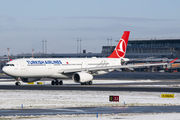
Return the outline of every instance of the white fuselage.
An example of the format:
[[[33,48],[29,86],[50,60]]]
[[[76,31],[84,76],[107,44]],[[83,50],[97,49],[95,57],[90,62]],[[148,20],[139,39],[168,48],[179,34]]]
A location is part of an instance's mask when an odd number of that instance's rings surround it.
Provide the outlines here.
[[[113,66],[121,65],[121,58],[38,58],[31,58],[27,59],[23,58],[25,59],[17,59],[9,62],[3,67],[3,71],[7,74],[14,77],[21,77],[25,78],[36,77],[40,77],[59,78],[69,78],[73,75],[67,74],[63,74],[63,70],[73,69],[86,68],[96,67]],[[105,71],[97,70],[96,73],[92,73],[92,75],[97,75],[104,74],[109,72],[111,71]]]

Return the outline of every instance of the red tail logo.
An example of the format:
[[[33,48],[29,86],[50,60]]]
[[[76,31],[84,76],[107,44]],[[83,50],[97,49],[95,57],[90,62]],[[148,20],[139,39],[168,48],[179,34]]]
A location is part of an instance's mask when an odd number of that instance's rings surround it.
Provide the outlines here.
[[[125,56],[127,45],[130,32],[131,31],[124,31],[124,33],[120,40],[118,44],[113,52],[108,58],[124,58]]]
[[[170,63],[174,63],[178,58],[175,58],[175,59],[170,62]]]

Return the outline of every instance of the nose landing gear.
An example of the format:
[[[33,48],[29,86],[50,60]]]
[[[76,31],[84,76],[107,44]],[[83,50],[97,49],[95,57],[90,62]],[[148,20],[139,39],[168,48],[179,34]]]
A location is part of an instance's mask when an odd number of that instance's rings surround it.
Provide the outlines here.
[[[16,80],[15,84],[16,86],[20,86],[21,85],[20,78],[16,77],[15,78],[15,82]]]
[[[15,82],[16,87],[17,86],[20,86],[22,84],[19,82]]]

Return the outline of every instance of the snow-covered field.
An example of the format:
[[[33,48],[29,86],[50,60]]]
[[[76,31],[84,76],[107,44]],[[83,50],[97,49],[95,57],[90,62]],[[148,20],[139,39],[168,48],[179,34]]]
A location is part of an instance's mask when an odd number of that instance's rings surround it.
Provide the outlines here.
[[[65,120],[111,120],[115,119],[128,120],[126,119],[133,120],[179,120],[180,116],[180,114],[178,113],[159,113],[141,114],[136,114],[132,113],[134,114],[100,114],[97,118],[95,114],[89,115],[90,114],[73,115],[64,115],[48,116],[17,116],[10,116],[0,117],[0,120],[8,119],[16,120],[14,119],[27,120],[60,120],[58,119]]]
[[[16,109],[20,108],[23,103],[24,108],[51,108],[72,107],[89,107],[110,106],[124,106],[124,101],[126,106],[159,106],[176,105],[180,105],[180,93],[172,93],[173,94],[175,95],[175,98],[161,98],[161,94],[163,94],[166,92],[134,92],[112,91],[73,91],[69,90],[65,91],[54,91],[48,90],[50,91],[44,90],[46,91],[40,90],[30,90],[26,91],[18,90],[0,90],[0,109]],[[95,80],[94,83],[116,83],[141,82],[143,81],[142,80],[138,81],[123,81],[115,80],[111,81],[107,80]],[[109,96],[111,95],[118,95],[120,98],[120,102],[109,102]],[[65,83],[63,84],[74,84],[71,79],[63,82]],[[3,84],[10,84],[14,85],[14,82],[0,82],[1,86]],[[44,84],[50,84],[50,81],[44,81],[43,85]],[[151,80],[147,80],[142,82],[153,82]],[[161,86],[169,87],[169,85],[163,85]],[[22,84],[27,85],[27,82]],[[35,84],[37,84],[36,81]]]
[[[22,103],[24,108],[54,108],[75,107],[88,107],[117,106],[124,106],[124,102],[125,102],[125,106],[163,106],[180,105],[180,93],[173,93],[175,96],[175,98],[161,98],[161,94],[163,94],[164,93],[156,92],[157,93],[151,92],[134,92],[108,91],[70,91],[72,90],[64,91],[56,91],[30,90],[26,91],[18,90],[0,90],[0,109],[17,109],[21,108]],[[109,96],[111,95],[118,95],[120,100],[119,102],[109,102]]]
[[[32,108],[53,108],[76,107],[87,107],[118,106],[171,106],[180,105],[180,93],[153,92],[135,92],[113,91],[73,91],[69,90],[65,91],[58,91],[52,90],[54,91],[48,90],[50,91],[44,90],[24,90],[26,91],[20,90],[0,90],[0,109],[20,109],[23,103],[23,108],[31,109]],[[42,120],[51,119],[53,120],[60,119],[72,120],[81,119],[91,120],[96,119],[105,120],[116,119],[133,119],[137,120],[142,119],[157,119],[155,118],[162,119],[176,119],[180,118],[180,114],[176,113],[166,113],[162,114],[119,114],[99,115],[98,119],[95,115],[67,115],[45,116],[27,117],[19,118],[18,116],[14,117],[10,117],[10,118],[15,119],[35,119],[39,120],[44,119]],[[118,95],[121,101],[117,102],[109,102],[109,96],[112,95]],[[161,94],[174,94],[176,98],[161,98]],[[14,84],[14,82],[10,82],[7,84]],[[65,84],[72,83],[67,81]],[[0,120],[2,119],[5,117],[1,117]],[[2,81],[0,84],[4,84]],[[94,82],[97,83],[97,81]],[[48,84],[50,83],[45,83]],[[124,104],[125,101],[125,105]]]

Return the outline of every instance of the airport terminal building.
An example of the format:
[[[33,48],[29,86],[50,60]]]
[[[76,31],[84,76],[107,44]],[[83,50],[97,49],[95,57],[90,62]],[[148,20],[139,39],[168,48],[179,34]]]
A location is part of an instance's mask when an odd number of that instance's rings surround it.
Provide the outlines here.
[[[126,53],[126,57],[129,58],[145,58],[149,57],[162,58],[167,58],[171,59],[176,58],[180,58],[180,38],[162,38],[160,39],[132,39],[128,41],[127,49]],[[114,50],[115,46],[103,46],[102,51],[102,53],[109,54]]]

